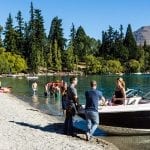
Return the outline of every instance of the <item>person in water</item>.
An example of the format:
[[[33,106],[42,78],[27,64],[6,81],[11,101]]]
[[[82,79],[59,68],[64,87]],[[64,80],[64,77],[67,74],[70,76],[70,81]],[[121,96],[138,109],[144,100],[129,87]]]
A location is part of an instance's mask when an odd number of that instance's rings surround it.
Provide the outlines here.
[[[37,90],[37,82],[36,81],[32,83],[32,87],[33,93],[34,95]]]
[[[115,93],[114,94],[112,98],[112,102],[114,105],[118,105],[125,104],[126,97],[125,88],[125,83],[123,79],[124,78],[119,77],[121,78],[117,78],[116,85]]]

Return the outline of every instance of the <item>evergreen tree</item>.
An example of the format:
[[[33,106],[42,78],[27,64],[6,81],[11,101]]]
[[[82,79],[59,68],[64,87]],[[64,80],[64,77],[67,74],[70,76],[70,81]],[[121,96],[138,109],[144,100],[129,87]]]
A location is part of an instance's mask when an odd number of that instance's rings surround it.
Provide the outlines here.
[[[44,55],[43,55],[45,51],[45,47],[46,37],[44,26],[44,22],[43,18],[41,14],[41,10],[37,9],[35,9],[35,13],[34,24],[34,28],[35,32],[34,30],[35,35],[35,39],[36,47],[37,48],[36,51],[38,51],[39,57],[39,66],[43,66],[44,68],[44,63],[45,63],[44,59]]]
[[[61,53],[61,52],[58,45],[57,41],[56,40],[52,46],[52,59],[53,69],[56,71],[61,71],[62,69]]]
[[[66,61],[63,61],[63,66],[65,66],[66,67],[68,71],[73,71],[74,69],[75,62],[75,58],[73,52],[73,46],[70,44],[67,49],[65,53],[65,58],[68,58],[64,60]]]
[[[17,44],[17,50],[20,52],[18,53],[25,54],[23,53],[24,49],[23,51],[24,47],[24,21],[23,20],[21,11],[18,11],[16,19],[18,24],[16,27],[17,39],[16,43],[17,41],[16,46]]]
[[[57,17],[54,17],[51,23],[50,29],[48,37],[48,45],[50,46],[49,49],[48,56],[49,56],[48,60],[52,60],[52,65],[49,64],[49,65],[54,67],[55,65],[56,70],[60,71],[62,68],[62,56],[64,55],[64,51],[66,39],[63,37],[62,20]]]
[[[0,48],[3,47],[3,42],[1,37],[3,30],[3,28],[0,24]]]
[[[29,26],[26,26],[26,32],[25,30],[26,37],[25,37],[28,41],[29,43],[27,48],[29,49],[26,54],[29,54],[29,62],[31,70],[35,72],[38,72],[40,67],[44,67],[45,65],[44,55],[43,55],[45,51],[45,44],[46,36],[44,28],[44,23],[43,18],[41,14],[41,10],[33,8],[33,4],[31,3],[30,13],[30,17]]]
[[[72,22],[72,26],[70,31],[71,35],[70,33],[70,38],[69,45],[72,45],[74,48],[74,42],[76,34],[76,30],[74,24]]]
[[[11,16],[11,15],[10,13],[6,23],[4,34],[5,35],[4,42],[4,46],[6,49],[6,51],[12,52],[16,53],[17,51],[16,39],[17,35],[16,31],[14,29],[13,24],[13,20]]]
[[[120,25],[119,32],[120,30],[120,37],[119,38],[122,43],[124,39],[123,26],[124,25]]]
[[[54,17],[51,23],[50,31],[49,32],[48,39],[51,44],[53,44],[57,41],[59,49],[60,49],[62,53],[63,49],[64,51],[66,39],[63,37],[63,31],[62,24],[62,20],[57,17]]]
[[[26,60],[29,66],[31,65],[29,65],[30,63],[30,51],[31,53],[30,48],[31,50],[30,43],[30,38],[29,33],[30,35],[29,28],[29,27],[27,23],[25,21],[24,30],[24,43],[23,52],[22,52],[24,57],[25,57]]]
[[[136,41],[135,41],[132,31],[131,25],[129,24],[127,28],[127,29],[124,41],[124,46],[128,49],[129,53],[129,59],[138,59],[139,57],[137,51]]]
[[[79,60],[83,60],[84,57],[87,53],[87,48],[86,50],[87,46],[86,48],[87,41],[87,37],[85,32],[82,26],[80,26],[77,30],[74,42],[74,54],[78,56]]]
[[[101,56],[105,58],[106,59],[112,59],[113,56],[114,58],[115,53],[114,55],[114,51],[115,51],[113,46],[114,46],[115,39],[114,36],[114,30],[110,25],[109,28],[107,31],[107,32],[102,31],[102,44],[99,51],[100,55]]]

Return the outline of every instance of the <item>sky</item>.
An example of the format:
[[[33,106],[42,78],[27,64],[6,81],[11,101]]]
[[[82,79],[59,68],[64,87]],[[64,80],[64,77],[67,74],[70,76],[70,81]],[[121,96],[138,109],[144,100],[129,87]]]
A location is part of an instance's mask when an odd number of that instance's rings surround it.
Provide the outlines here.
[[[50,28],[51,22],[54,17],[58,16],[59,19],[62,19],[62,25],[64,36],[65,38],[69,38],[70,32],[71,27],[72,23],[74,24],[76,29],[81,25],[84,29],[87,35],[96,39],[101,39],[102,31],[108,30],[109,26],[113,27],[115,30],[119,30],[120,25],[122,24],[124,29],[124,33],[126,33],[126,29],[129,23],[130,25],[131,23],[132,31],[136,31],[138,29],[143,26],[150,26],[150,0],[32,0],[34,8],[42,10],[42,15],[44,19],[44,25],[47,35]],[[0,25],[4,27],[9,14],[11,13],[13,20],[14,26],[16,22],[15,16],[16,17],[18,11],[20,10],[25,21],[29,22],[30,14],[29,15],[31,0],[0,0],[1,4],[0,5]]]

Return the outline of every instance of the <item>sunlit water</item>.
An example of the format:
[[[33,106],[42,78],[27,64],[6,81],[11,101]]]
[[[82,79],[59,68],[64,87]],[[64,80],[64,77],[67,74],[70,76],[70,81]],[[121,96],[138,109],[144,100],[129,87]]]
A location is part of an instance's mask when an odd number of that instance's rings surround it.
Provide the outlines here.
[[[63,80],[69,83],[69,77],[67,76],[59,77],[61,76],[40,76],[37,81],[38,85],[38,89],[37,93],[33,94],[31,86],[33,82],[33,80],[29,80],[25,77],[21,78],[2,78],[0,79],[2,82],[2,86],[11,86],[13,89],[12,93],[26,102],[30,103],[31,105],[37,109],[39,109],[45,113],[49,114],[58,115],[58,116],[63,115],[61,107],[61,96],[56,98],[53,96],[44,97],[44,85],[48,82],[59,80]],[[78,83],[77,87],[79,99],[81,104],[84,104],[85,102],[84,92],[90,88],[90,81],[94,79],[95,80],[97,81],[98,85],[98,89],[102,91],[104,96],[108,99],[110,99],[113,94],[115,87],[116,78],[119,76],[115,75],[93,75],[91,76],[84,76],[78,77],[79,82]],[[111,136],[107,135],[99,130],[97,130],[95,134],[95,135],[105,139],[113,143],[119,148],[122,150],[150,150],[150,136]],[[126,88],[130,88],[139,89],[144,93],[150,91],[150,75],[125,75],[121,77],[123,77],[126,83]],[[86,123],[82,119],[82,121],[78,119],[76,122],[76,126],[79,126],[80,128],[84,128],[86,127]]]

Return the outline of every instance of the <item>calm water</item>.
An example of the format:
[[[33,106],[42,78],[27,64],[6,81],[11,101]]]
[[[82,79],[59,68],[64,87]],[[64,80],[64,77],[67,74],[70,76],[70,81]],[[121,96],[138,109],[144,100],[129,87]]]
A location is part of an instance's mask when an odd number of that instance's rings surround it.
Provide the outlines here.
[[[44,96],[44,86],[47,82],[59,80],[63,80],[69,83],[69,77],[67,76],[62,77],[58,76],[54,77],[52,76],[46,77],[48,76],[42,76],[37,80],[38,86],[38,92],[33,97],[33,93],[31,87],[33,80],[27,80],[27,79],[23,77],[22,79],[16,78],[2,78],[0,79],[2,82],[2,86],[9,86],[13,87],[13,94],[14,94],[23,100],[29,103],[36,108],[46,113],[56,115],[62,115],[61,105],[61,101],[58,99],[54,99],[54,97],[50,97],[46,98]],[[104,96],[109,99],[112,95],[115,88],[115,82],[117,77],[120,77],[116,75],[93,75],[91,76],[86,76],[78,77],[79,82],[77,87],[79,99],[81,104],[85,104],[84,92],[90,87],[89,84],[92,79],[96,80],[98,84],[98,89],[102,91]],[[103,138],[113,143],[122,150],[150,150],[150,136],[104,136]],[[125,75],[121,77],[123,77],[126,83],[126,87],[129,88],[139,89],[144,92],[150,91],[150,75]]]

